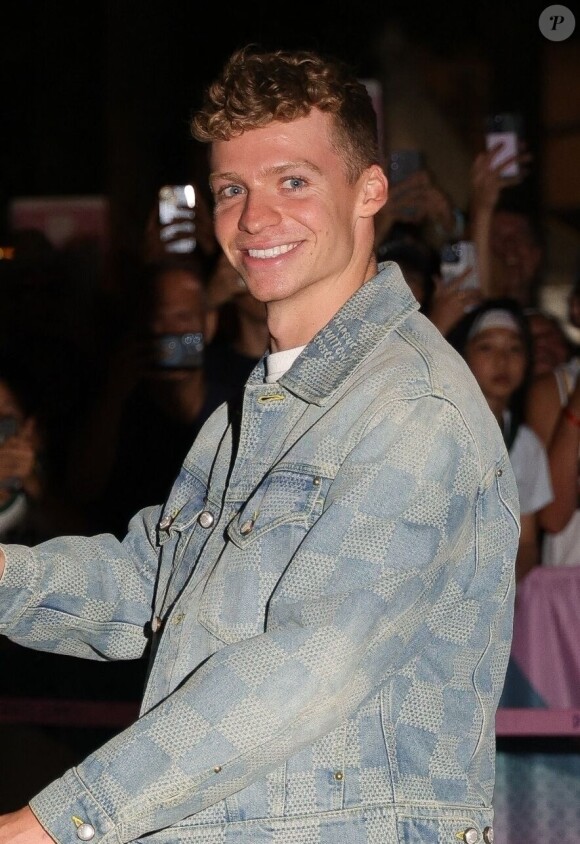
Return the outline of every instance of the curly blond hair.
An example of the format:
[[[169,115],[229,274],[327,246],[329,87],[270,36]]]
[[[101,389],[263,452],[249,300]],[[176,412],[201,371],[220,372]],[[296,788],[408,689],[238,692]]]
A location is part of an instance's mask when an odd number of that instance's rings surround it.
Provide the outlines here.
[[[228,140],[248,130],[263,127],[274,121],[289,122],[308,115],[314,107],[333,116],[333,146],[344,159],[349,179],[355,181],[365,168],[380,162],[376,114],[365,86],[346,64],[336,59],[330,59],[310,51],[261,51],[252,44],[234,52],[225,65],[219,77],[207,88],[202,106],[193,118],[191,128],[194,139],[206,143],[218,140]]]

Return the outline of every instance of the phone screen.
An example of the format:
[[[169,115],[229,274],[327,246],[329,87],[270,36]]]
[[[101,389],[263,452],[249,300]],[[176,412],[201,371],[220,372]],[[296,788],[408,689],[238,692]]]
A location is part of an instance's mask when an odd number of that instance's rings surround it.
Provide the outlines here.
[[[486,119],[486,147],[488,151],[500,143],[501,147],[494,157],[492,163],[494,167],[499,166],[505,161],[517,154],[519,150],[520,122],[518,115],[507,113],[491,115]],[[521,175],[518,161],[513,161],[501,169],[501,177],[507,178]]]
[[[441,253],[440,274],[444,283],[449,283],[465,272],[469,267],[471,270],[461,284],[461,289],[470,289],[479,287],[479,280],[477,268],[477,257],[474,241],[458,241],[454,243],[445,244],[442,248]]]
[[[414,149],[404,149],[390,152],[388,164],[388,180],[391,185],[395,185],[403,181],[414,173],[424,168],[424,161],[421,151]]]
[[[165,246],[167,252],[187,253],[192,251],[196,248],[195,229],[195,191],[193,185],[165,185],[159,191],[159,207],[160,237]]]

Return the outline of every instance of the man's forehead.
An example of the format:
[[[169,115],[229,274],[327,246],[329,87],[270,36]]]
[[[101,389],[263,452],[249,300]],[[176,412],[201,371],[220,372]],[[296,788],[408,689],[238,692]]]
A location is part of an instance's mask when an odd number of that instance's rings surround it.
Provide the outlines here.
[[[315,153],[314,145],[319,149],[331,144],[332,116],[313,108],[308,115],[299,117],[289,121],[274,120],[263,126],[249,128],[227,140],[218,139],[212,142],[210,154],[211,170],[215,173],[216,167],[220,170],[219,163],[237,159],[246,153],[260,149],[260,153],[266,155],[271,151],[274,155],[278,151],[287,151],[280,163],[285,159],[289,161],[301,158],[312,160],[311,152]]]

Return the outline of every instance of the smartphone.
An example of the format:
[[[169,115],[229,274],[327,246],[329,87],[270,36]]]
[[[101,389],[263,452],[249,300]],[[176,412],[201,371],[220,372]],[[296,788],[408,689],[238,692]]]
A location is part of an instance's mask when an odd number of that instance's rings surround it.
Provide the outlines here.
[[[184,185],[166,185],[160,188],[158,198],[158,212],[160,227],[160,237],[165,246],[165,251],[173,253],[189,253],[194,251],[196,247],[195,228],[195,188],[190,184]]]
[[[443,244],[440,255],[440,274],[444,283],[450,283],[471,267],[471,271],[462,282],[461,289],[471,289],[479,287],[479,280],[477,268],[477,258],[475,245],[474,241],[457,241],[453,243]]]
[[[521,115],[514,113],[501,113],[487,116],[485,123],[485,133],[486,149],[488,150],[501,143],[501,148],[493,158],[493,167],[501,165],[503,161],[517,154],[519,150],[519,142],[522,135],[522,124]],[[507,165],[500,171],[503,178],[508,178],[520,175],[519,163],[515,161]]]
[[[155,364],[157,368],[166,369],[197,369],[203,365],[204,355],[204,335],[200,332],[156,335],[154,339],[155,353]]]
[[[404,149],[392,151],[389,155],[387,173],[388,180],[391,185],[395,185],[403,181],[415,172],[424,169],[425,164],[422,152],[416,149]]]

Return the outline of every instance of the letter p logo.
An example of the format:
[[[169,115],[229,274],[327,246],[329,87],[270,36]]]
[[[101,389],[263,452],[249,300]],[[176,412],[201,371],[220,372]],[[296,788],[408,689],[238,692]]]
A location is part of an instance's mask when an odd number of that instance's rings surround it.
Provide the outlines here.
[[[551,5],[546,8],[539,17],[538,23],[540,31],[544,37],[552,41],[563,41],[570,37],[574,31],[575,27],[575,17],[572,11],[568,7],[561,5]]]

